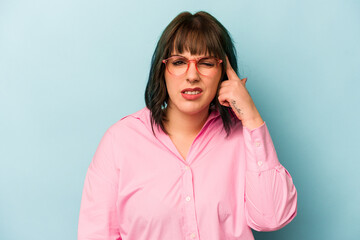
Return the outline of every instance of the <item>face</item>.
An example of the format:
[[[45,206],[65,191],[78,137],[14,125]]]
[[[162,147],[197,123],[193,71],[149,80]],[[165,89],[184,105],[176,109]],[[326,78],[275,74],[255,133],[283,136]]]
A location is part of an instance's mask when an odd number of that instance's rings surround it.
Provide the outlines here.
[[[165,80],[169,97],[168,106],[168,111],[177,111],[177,113],[192,115],[204,113],[208,111],[211,102],[215,97],[221,76],[221,64],[216,65],[216,70],[210,75],[205,76],[200,74],[197,70],[195,65],[195,61],[191,61],[187,72],[179,76],[171,74],[168,70],[165,70]],[[198,59],[207,56],[205,55],[192,55],[188,52],[184,51],[182,54],[176,53],[171,54],[185,57],[190,60]]]

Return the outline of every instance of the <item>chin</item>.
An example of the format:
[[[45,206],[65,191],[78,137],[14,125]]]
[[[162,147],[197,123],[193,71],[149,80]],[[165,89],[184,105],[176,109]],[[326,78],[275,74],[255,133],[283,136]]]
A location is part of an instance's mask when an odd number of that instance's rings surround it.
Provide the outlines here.
[[[186,114],[190,115],[194,115],[199,114],[205,111],[208,111],[210,105],[194,106],[192,103],[192,106],[179,106],[178,110],[183,113]]]
[[[185,100],[181,98],[178,98],[174,101],[169,100],[169,104],[168,106],[171,110],[170,111],[178,112],[179,113],[193,116],[199,114],[210,111],[209,110],[210,104],[212,99],[208,98],[204,99],[200,99],[193,101],[191,101]]]

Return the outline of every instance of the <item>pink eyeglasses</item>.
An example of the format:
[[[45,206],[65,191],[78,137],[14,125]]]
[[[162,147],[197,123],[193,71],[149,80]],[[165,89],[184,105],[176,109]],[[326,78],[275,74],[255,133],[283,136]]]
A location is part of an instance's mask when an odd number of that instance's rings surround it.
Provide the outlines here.
[[[184,74],[188,71],[190,64],[190,62],[194,62],[197,70],[199,74],[206,76],[210,76],[216,74],[219,69],[218,67],[220,63],[224,62],[223,61],[214,57],[203,57],[198,59],[190,60],[185,57],[181,56],[172,56],[172,57],[162,60],[162,61],[166,66],[168,72],[176,76],[180,76]]]

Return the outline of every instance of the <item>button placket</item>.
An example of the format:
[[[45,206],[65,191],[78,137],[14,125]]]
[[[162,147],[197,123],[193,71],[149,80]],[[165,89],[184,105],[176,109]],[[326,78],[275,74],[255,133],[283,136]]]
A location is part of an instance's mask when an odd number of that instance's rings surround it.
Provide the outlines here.
[[[194,198],[193,178],[191,169],[189,167],[185,172],[184,170],[183,179],[183,197],[184,211],[185,217],[184,215],[185,225],[185,234],[191,238],[189,239],[196,239],[197,237],[198,228],[196,218],[196,212]]]

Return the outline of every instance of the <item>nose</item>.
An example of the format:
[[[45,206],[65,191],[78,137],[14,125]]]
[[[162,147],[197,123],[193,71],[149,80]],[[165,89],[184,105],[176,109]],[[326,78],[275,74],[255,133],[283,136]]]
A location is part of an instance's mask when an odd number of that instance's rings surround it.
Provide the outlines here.
[[[191,82],[195,82],[199,81],[199,77],[200,77],[196,67],[196,60],[190,60],[189,63],[189,65],[187,73],[187,81]]]

